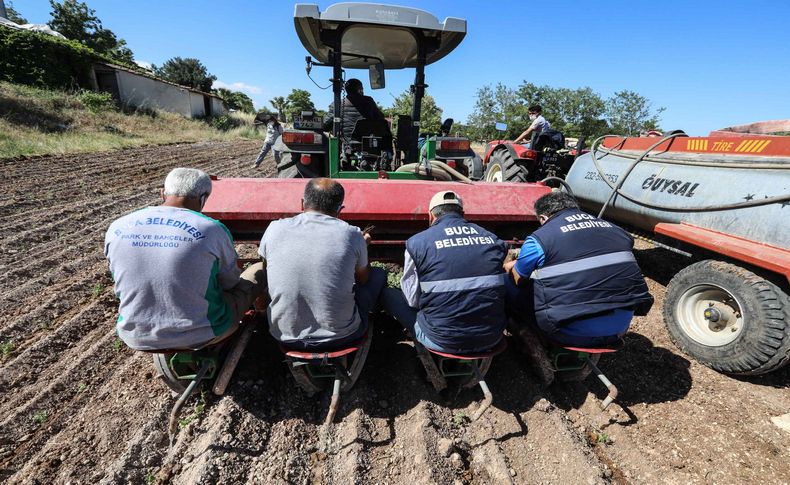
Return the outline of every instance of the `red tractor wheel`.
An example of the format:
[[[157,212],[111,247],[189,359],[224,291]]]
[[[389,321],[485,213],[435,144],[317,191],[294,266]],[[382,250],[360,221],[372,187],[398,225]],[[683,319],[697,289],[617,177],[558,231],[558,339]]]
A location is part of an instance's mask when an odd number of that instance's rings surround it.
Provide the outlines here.
[[[494,152],[491,156],[485,174],[485,181],[490,182],[516,182],[523,183],[527,181],[528,172],[527,168],[517,162],[506,149],[501,149]]]

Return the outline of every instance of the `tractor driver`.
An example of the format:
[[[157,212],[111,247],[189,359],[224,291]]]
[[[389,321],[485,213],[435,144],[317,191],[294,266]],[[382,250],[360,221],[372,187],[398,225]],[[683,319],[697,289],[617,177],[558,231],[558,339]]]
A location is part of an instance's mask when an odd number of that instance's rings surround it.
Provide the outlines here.
[[[429,349],[446,352],[463,354],[490,350],[501,340],[506,323],[505,310],[505,275],[502,268],[507,246],[492,233],[464,219],[462,199],[453,191],[442,191],[433,196],[429,205],[429,228],[407,240],[404,258],[404,271],[401,281],[401,291],[385,288],[382,299],[385,309],[419,342]]]
[[[514,140],[513,144],[518,144],[523,142],[526,140],[535,140],[540,134],[549,130],[550,126],[549,122],[542,116],[542,107],[539,105],[533,105],[528,108],[528,114],[529,118],[532,122],[528,128]]]
[[[505,270],[512,276],[508,280],[508,308],[519,321],[537,329],[551,341],[566,345],[589,347],[610,344],[620,339],[627,331],[634,314],[645,315],[654,302],[633,254],[633,239],[628,233],[615,225],[582,212],[573,196],[563,192],[552,192],[539,198],[533,205],[541,226],[526,239],[516,260],[505,264]]]
[[[302,204],[303,212],[297,216],[272,222],[262,237],[259,253],[266,265],[271,302],[267,311],[271,336],[288,347],[297,350],[333,350],[361,339],[365,335],[368,325],[368,314],[377,304],[382,289],[386,282],[386,274],[382,269],[369,267],[367,247],[371,236],[337,218],[344,207],[344,188],[339,182],[326,178],[313,178],[306,184]]]
[[[350,140],[356,124],[358,120],[362,119],[375,120],[385,120],[385,117],[374,100],[369,96],[364,96],[364,88],[362,83],[359,79],[351,78],[345,84],[346,97],[342,100],[342,110],[341,114],[342,120],[343,135],[345,139]],[[329,106],[329,117],[333,116],[334,110],[334,103]],[[386,146],[391,146],[391,132],[389,135],[389,145],[384,142]]]
[[[223,224],[200,213],[211,192],[212,183],[208,175],[199,170],[190,168],[175,168],[167,175],[161,192],[163,200],[161,205],[142,209],[122,217],[111,224],[105,237],[105,252],[115,283],[115,291],[120,301],[117,334],[131,349],[149,351],[174,350],[195,350],[224,340],[237,330],[242,316],[257,297],[265,293],[265,271],[260,263],[251,266],[241,274],[237,264],[237,256],[230,233]]]

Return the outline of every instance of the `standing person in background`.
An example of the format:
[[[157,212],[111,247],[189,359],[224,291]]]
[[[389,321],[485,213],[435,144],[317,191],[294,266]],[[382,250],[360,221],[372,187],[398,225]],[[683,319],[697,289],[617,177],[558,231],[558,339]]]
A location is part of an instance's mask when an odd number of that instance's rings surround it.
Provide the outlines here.
[[[273,152],[276,164],[280,164],[280,152],[272,147],[276,141],[282,134],[283,130],[275,115],[272,115],[265,119],[267,130],[267,134],[260,152],[253,164],[253,168],[258,168],[261,163],[271,149]]]
[[[550,125],[542,115],[542,107],[539,105],[533,105],[528,108],[528,112],[529,118],[532,122],[528,128],[512,142],[515,144],[521,143],[529,139],[530,142],[542,133],[550,129]]]

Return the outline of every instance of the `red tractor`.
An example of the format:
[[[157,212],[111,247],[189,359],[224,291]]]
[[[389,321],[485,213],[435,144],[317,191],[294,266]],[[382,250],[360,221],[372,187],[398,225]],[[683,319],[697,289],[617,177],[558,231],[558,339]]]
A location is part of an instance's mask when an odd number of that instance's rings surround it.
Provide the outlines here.
[[[487,145],[483,161],[485,168],[484,180],[488,182],[535,182],[550,177],[564,178],[583,146],[584,140],[565,139],[561,132],[554,130],[549,130],[534,137],[531,143],[516,144],[508,140],[491,140]],[[503,131],[508,128],[504,123],[497,123],[497,129]],[[576,144],[568,143],[572,140],[576,141]]]

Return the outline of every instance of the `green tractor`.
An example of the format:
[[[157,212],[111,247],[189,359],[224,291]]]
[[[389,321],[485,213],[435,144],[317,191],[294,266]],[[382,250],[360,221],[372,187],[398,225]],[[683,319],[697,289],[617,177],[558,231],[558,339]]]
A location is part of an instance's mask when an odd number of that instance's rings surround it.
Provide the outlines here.
[[[294,128],[286,130],[273,147],[283,153],[277,168],[278,178],[304,177],[418,179],[477,181],[483,177],[482,159],[474,153],[467,138],[450,136],[452,119],[445,120],[439,133],[421,132],[420,111],[426,87],[424,67],[441,59],[457,47],[466,35],[466,20],[450,17],[440,23],[432,14],[413,8],[375,4],[343,3],[330,6],[322,13],[315,4],[299,4],[295,5],[294,22],[299,39],[311,55],[306,57],[308,76],[314,66],[332,67],[331,84],[334,96],[332,112],[327,120],[312,111],[296,113],[293,119]],[[412,115],[397,115],[395,131],[386,120],[360,119],[351,126],[344,126],[343,108],[345,69],[368,69],[371,89],[385,88],[385,69],[415,68],[415,78],[411,88],[413,95]]]

